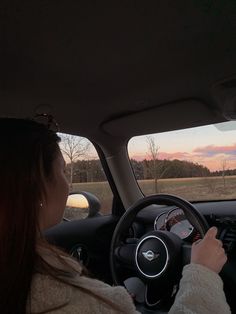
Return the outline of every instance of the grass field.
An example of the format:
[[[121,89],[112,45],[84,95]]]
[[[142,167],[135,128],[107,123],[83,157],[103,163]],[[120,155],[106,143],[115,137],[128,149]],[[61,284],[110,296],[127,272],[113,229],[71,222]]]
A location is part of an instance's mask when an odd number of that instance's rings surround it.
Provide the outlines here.
[[[158,180],[158,193],[165,193],[174,194],[178,196],[182,197],[190,201],[211,200],[236,199],[236,176],[227,176],[224,181],[222,177],[210,177],[192,178],[170,179],[162,179]],[[87,191],[92,193],[97,196],[100,200],[102,205],[101,212],[104,213],[109,213],[111,210],[112,199],[112,195],[111,191],[107,182],[92,182],[88,183],[73,183],[73,191]],[[141,188],[145,195],[153,194],[155,193],[153,180],[140,180],[138,182]]]

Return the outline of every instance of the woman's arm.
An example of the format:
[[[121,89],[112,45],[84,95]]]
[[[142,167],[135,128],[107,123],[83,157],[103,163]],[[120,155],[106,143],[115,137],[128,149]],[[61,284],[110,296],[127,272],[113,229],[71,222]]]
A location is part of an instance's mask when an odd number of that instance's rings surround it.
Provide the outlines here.
[[[183,276],[180,282],[180,286],[174,303],[168,314],[218,314],[227,314],[231,313],[230,309],[227,303],[223,289],[223,282],[218,274],[221,270],[227,259],[221,241],[216,239],[217,229],[214,227],[208,230],[203,240],[192,245],[191,263],[183,268]]]

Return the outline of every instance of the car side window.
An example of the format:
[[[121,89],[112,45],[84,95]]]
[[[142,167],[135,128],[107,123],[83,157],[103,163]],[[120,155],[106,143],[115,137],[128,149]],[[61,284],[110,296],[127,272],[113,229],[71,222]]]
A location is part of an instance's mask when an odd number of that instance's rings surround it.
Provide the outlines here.
[[[70,195],[68,199],[64,215],[64,218],[70,220],[86,218],[101,214],[102,215],[111,213],[112,201],[113,195],[98,155],[92,143],[87,138],[60,133],[61,140],[60,147],[66,162],[66,169],[65,169],[70,188]]]

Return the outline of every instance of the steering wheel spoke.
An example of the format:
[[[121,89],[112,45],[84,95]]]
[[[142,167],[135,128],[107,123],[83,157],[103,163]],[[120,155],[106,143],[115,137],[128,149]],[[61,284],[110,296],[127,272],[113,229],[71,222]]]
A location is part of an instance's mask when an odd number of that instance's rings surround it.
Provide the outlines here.
[[[140,304],[144,304],[145,302],[146,284],[138,277],[129,277],[124,281],[124,285],[127,290],[132,297],[136,302]]]
[[[191,257],[191,251],[192,245],[189,243],[185,241],[183,241],[182,246],[182,262],[183,266],[184,266],[190,263]]]
[[[166,301],[164,300],[170,300],[171,297],[175,295],[175,293],[177,290],[177,286],[171,286],[171,287],[164,281],[166,280],[158,280],[158,282],[152,281],[147,283],[145,287],[145,305],[152,308],[159,307]]]
[[[137,245],[136,243],[124,243],[126,244],[121,244],[115,248],[115,256],[116,260],[122,264],[122,266],[127,267],[133,269],[135,269],[135,253]]]

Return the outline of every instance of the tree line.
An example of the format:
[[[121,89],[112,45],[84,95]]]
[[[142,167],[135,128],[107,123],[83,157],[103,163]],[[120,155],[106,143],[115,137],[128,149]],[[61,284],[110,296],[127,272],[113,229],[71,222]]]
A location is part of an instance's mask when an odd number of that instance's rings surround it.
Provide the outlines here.
[[[138,161],[131,158],[131,162],[135,175],[138,180],[154,179],[156,175],[156,179],[173,178],[200,177],[209,176],[211,174],[209,169],[199,164],[187,161],[182,161],[177,159],[173,160],[166,160],[168,159],[160,160],[148,160]]]
[[[132,167],[135,175],[138,180],[153,179],[155,178],[154,173],[155,172],[157,179],[172,178],[200,177],[205,177],[213,175],[208,168],[196,163],[191,162],[187,161],[182,161],[177,159],[173,160],[155,160],[155,166],[154,164],[154,160],[147,160],[139,161],[132,159],[131,160]],[[99,159],[94,159],[92,160],[77,160],[73,165],[73,182],[96,182],[105,181],[106,177],[100,161]],[[67,170],[68,178],[71,174],[70,172],[71,168],[70,164],[67,164]]]
[[[223,176],[223,175],[227,176],[231,176],[236,175],[236,169],[225,169],[227,170],[222,170],[211,172],[211,175],[214,176]]]
[[[71,182],[81,183],[79,182],[97,182],[106,181],[106,177],[100,161],[99,159],[95,159],[91,160],[77,160],[77,161],[73,163],[73,177],[71,178],[71,165],[69,162],[66,167],[66,172],[68,179],[73,179],[72,180]]]

